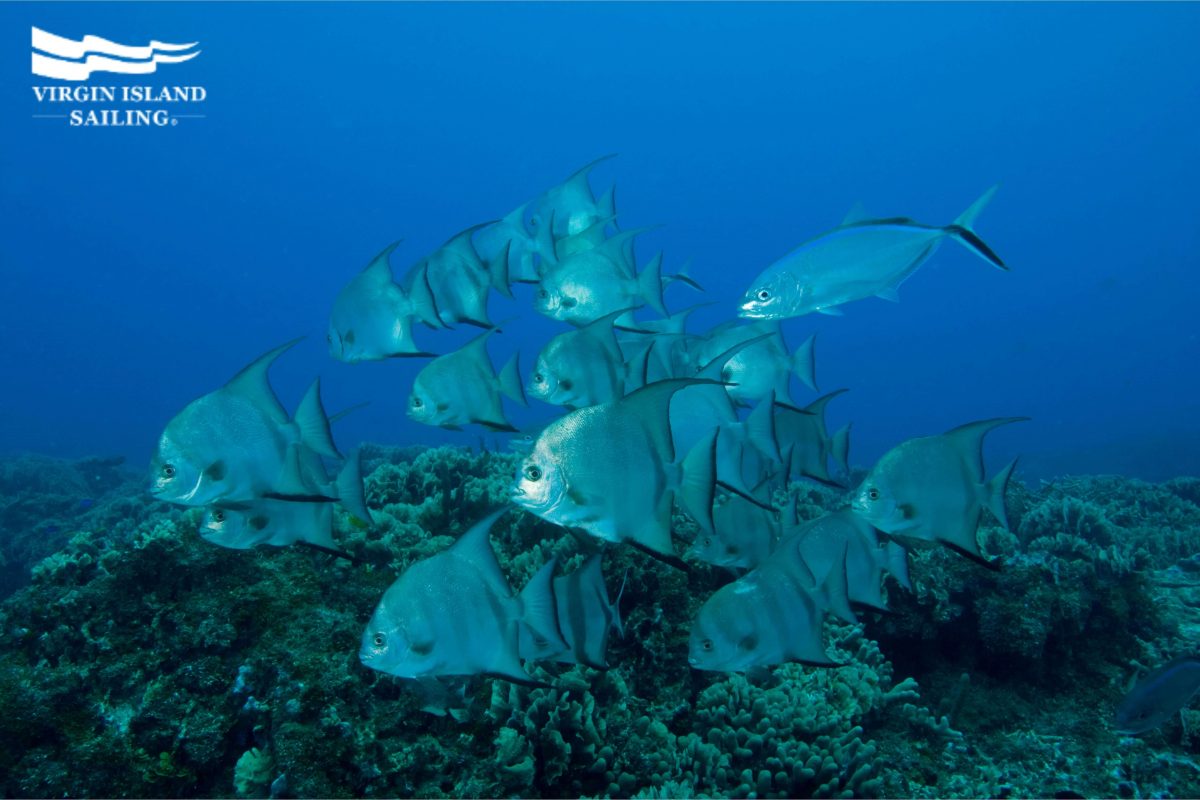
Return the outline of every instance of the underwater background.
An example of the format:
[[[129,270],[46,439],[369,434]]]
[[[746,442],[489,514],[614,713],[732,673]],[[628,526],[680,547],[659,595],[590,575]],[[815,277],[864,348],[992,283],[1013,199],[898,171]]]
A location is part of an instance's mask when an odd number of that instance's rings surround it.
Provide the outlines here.
[[[837,796],[1197,796],[1200,786],[1195,710],[1137,738],[1113,731],[1113,710],[1139,674],[1194,650],[1200,587],[1200,340],[1198,334],[1200,7],[1193,4],[27,4],[2,5],[0,156],[0,334],[0,454],[0,791],[7,796]],[[324,331],[337,291],[387,243],[404,238],[392,261],[398,271],[469,225],[494,219],[606,153],[592,186],[615,184],[621,226],[662,225],[642,238],[705,287],[703,295],[668,292],[670,310],[698,301],[698,328],[731,318],[750,278],[798,244],[837,225],[851,207],[947,224],[993,183],[1002,185],[976,227],[1012,269],[1003,275],[950,245],[902,287],[900,303],[864,299],[840,317],[811,315],[783,323],[791,344],[815,332],[821,389],[850,388],[830,409],[831,430],[853,420],[852,479],[898,442],[984,417],[1030,416],[988,444],[989,465],[1022,456],[1009,492],[1010,531],[986,522],[979,538],[1004,567],[994,573],[944,550],[913,553],[913,592],[890,591],[891,612],[826,626],[835,670],[789,664],[752,677],[689,670],[685,642],[699,603],[730,578],[716,569],[675,570],[625,548],[604,566],[613,597],[624,574],[625,636],[610,642],[609,669],[534,667],[547,689],[482,678],[463,687],[456,714],[429,715],[417,693],[358,663],[357,640],[379,597],[404,568],[442,549],[508,495],[517,459],[497,434],[421,427],[403,413],[419,360],[347,364],[329,358]],[[296,336],[308,337],[272,370],[273,386],[290,409],[318,373],[327,409],[370,403],[337,423],[338,442],[361,443],[371,528],[338,521],[338,542],[359,564],[295,548],[234,552],[201,540],[197,514],[152,499],[144,471],[166,422],[262,352]],[[78,128],[40,118],[24,51],[31,25],[68,37],[200,43],[200,57],[144,77],[105,76],[102,83],[203,85],[203,116],[168,128]],[[518,511],[492,537],[511,585],[521,586],[551,554],[582,561],[582,548],[559,528]],[[562,326],[533,312],[529,286],[493,299],[494,353],[521,353],[523,369]],[[845,505],[846,492],[797,481],[802,520]],[[543,425],[555,410],[535,402],[512,415],[518,428]],[[460,329],[425,336],[442,353],[477,333]]]

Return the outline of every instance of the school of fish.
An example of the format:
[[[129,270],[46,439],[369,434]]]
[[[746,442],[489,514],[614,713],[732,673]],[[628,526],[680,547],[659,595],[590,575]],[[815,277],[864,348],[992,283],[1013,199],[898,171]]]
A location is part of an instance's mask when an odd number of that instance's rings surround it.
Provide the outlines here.
[[[396,279],[391,264],[400,243],[389,244],[334,298],[327,334],[330,356],[348,362],[403,358],[429,358],[412,383],[404,408],[410,419],[429,426],[511,433],[519,457],[509,505],[482,518],[447,550],[413,564],[387,590],[362,634],[359,658],[369,668],[416,681],[482,674],[533,684],[527,662],[549,660],[606,668],[608,635],[621,632],[620,595],[610,596],[601,561],[605,548],[629,545],[675,567],[719,569],[732,579],[705,601],[691,627],[687,661],[696,669],[741,673],[791,661],[830,666],[821,632],[827,616],[852,622],[860,609],[887,610],[887,577],[897,590],[910,588],[908,550],[941,544],[989,568],[998,567],[980,549],[976,530],[986,513],[1007,527],[1004,496],[1014,463],[988,478],[981,449],[985,434],[1020,417],[968,422],[943,433],[902,442],[878,460],[842,510],[801,523],[790,483],[807,479],[849,490],[849,425],[829,433],[825,408],[843,389],[798,403],[792,397],[792,381],[817,394],[814,337],[791,347],[779,321],[815,312],[838,315],[846,304],[873,296],[897,301],[897,289],[949,238],[1001,271],[1008,267],[974,231],[977,218],[996,192],[992,187],[948,225],[928,225],[903,217],[871,218],[856,209],[835,229],[814,237],[760,272],[718,326],[704,332],[687,330],[695,305],[670,312],[664,294],[704,291],[685,267],[665,272],[662,252],[640,263],[635,244],[647,228],[620,228],[613,188],[597,197],[588,177],[601,158],[500,218],[459,232]],[[370,525],[357,453],[337,450],[316,381],[290,415],[268,383],[268,369],[293,341],[263,354],[221,387],[193,401],[166,425],[152,461],[151,490],[156,498],[205,509],[200,534],[215,545],[238,549],[299,543],[342,555],[333,539],[333,508],[338,505],[361,525]],[[517,592],[503,573],[488,538],[493,525],[506,513],[527,513],[597,540],[596,552],[575,572],[561,576],[553,558]],[[488,349],[500,345],[488,300],[493,292],[508,297],[526,283],[536,312],[563,323],[522,381],[515,353],[497,370]],[[558,408],[559,416],[538,430],[517,430],[505,405],[530,400]],[[434,356],[427,342],[440,330],[464,324],[481,329],[460,349]],[[693,540],[679,544],[671,519],[677,509],[696,522]]]

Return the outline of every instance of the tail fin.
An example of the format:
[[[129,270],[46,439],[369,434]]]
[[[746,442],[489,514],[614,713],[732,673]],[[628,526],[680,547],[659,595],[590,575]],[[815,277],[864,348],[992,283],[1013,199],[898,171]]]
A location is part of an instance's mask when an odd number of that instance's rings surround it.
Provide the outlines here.
[[[839,557],[835,561],[825,579],[814,594],[818,597],[823,606],[841,620],[853,624],[857,622],[857,617],[850,606],[847,567],[848,543],[844,543]]]
[[[605,218],[615,218],[617,214],[616,210],[615,193],[616,186],[614,182],[599,199],[596,203],[596,209],[599,216]],[[616,224],[614,219],[612,224]]]
[[[997,184],[985,192],[950,225],[946,227],[946,231],[967,248],[997,268],[1005,271],[1009,269],[994,251],[974,232],[973,227],[978,216],[990,201],[998,188]]]
[[[510,239],[504,246],[500,252],[488,265],[489,274],[492,286],[500,293],[508,298],[512,298],[510,274],[510,255],[512,240]]]
[[[789,359],[789,365],[792,372],[807,386],[814,391],[818,391],[815,373],[815,361],[814,354],[815,334],[812,334],[792,353]]]
[[[342,458],[332,439],[329,420],[324,410],[320,397],[320,378],[313,381],[300,403],[294,417],[294,421],[299,429],[302,443],[318,454],[332,458]]]
[[[718,429],[714,429],[710,435],[696,444],[685,457],[682,463],[682,476],[678,497],[681,507],[697,521],[702,531],[711,535],[714,531],[712,508],[717,480],[716,459]]]
[[[407,291],[408,312],[430,327],[437,328],[443,328],[447,327],[440,317],[437,307],[436,299],[429,281],[426,264],[422,262],[414,267],[409,276]]]
[[[1018,459],[1014,459],[1008,465],[982,486],[983,504],[992,513],[1005,529],[1011,530],[1007,514],[1005,499],[1008,484]]]
[[[775,427],[774,404],[774,392],[769,397],[761,400],[748,416],[746,420],[745,427],[747,438],[752,446],[775,464],[780,464],[782,460]]]
[[[665,281],[678,281],[684,283],[693,289],[700,292],[705,292],[704,288],[695,280],[691,276],[689,270],[691,263],[690,259],[675,273],[665,277]]]
[[[897,542],[891,541],[881,545],[886,551],[887,570],[897,581],[902,587],[911,592],[913,589],[909,574],[909,566],[907,550]]]
[[[837,431],[830,440],[830,448],[832,457],[835,464],[843,475],[849,476],[848,456],[849,442],[849,437],[851,425],[852,424],[848,423]]]
[[[357,447],[347,458],[337,477],[336,487],[339,500],[345,510],[352,515],[368,525],[373,524],[373,520],[366,505],[363,480],[361,469],[360,451]]]
[[[533,240],[534,248],[540,257],[538,268],[538,277],[543,277],[558,265],[556,245],[553,233],[553,228],[555,220],[555,212],[551,209],[550,218],[537,225]]]
[[[556,565],[556,559],[552,558],[533,576],[520,593],[522,621],[536,637],[548,643],[547,651],[560,652],[570,649],[562,634],[558,617],[558,606],[554,592],[553,575]]]
[[[521,380],[518,363],[519,353],[515,353],[504,366],[498,376],[499,387],[501,392],[522,405],[528,405]]]
[[[663,256],[660,251],[642,271],[637,278],[639,293],[645,300],[648,305],[663,317],[669,316],[663,300],[663,291],[661,275],[662,260]]]

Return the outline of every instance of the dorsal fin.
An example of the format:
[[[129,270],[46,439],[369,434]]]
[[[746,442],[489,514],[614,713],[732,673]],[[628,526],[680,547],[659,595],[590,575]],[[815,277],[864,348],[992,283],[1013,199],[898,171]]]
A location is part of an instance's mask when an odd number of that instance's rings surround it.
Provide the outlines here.
[[[299,430],[303,444],[320,455],[337,459],[342,457],[333,441],[330,426],[330,421],[324,410],[320,394],[320,380],[318,376],[312,383],[301,400],[294,416],[294,421]]]
[[[462,346],[457,354],[478,362],[482,365],[486,365],[488,371],[495,374],[486,345],[488,338],[500,330],[499,328],[493,327],[486,330]]]
[[[476,263],[482,263],[473,243],[472,236],[475,232],[497,222],[493,220],[471,226],[455,234],[442,245],[440,249],[450,252],[456,252]]]
[[[656,229],[661,226],[654,225],[636,228],[619,232],[600,243],[592,250],[584,252],[595,253],[603,257],[622,268],[630,278],[634,276],[636,265],[632,264],[625,251],[625,247],[630,244],[638,236]]]
[[[716,381],[720,378],[721,372],[727,361],[743,349],[768,339],[777,334],[771,331],[745,340],[730,347],[720,353],[698,369],[697,376],[703,378]]]
[[[559,186],[564,188],[572,184],[576,184],[576,188],[586,193],[587,197],[593,197],[588,179],[591,171],[599,164],[616,156],[615,152],[600,157],[586,164],[577,170],[565,179]]]
[[[393,279],[389,261],[391,255],[403,240],[401,239],[393,242],[386,247],[377,255],[371,261],[362,271],[362,275],[369,277],[372,281],[391,283]]]
[[[240,371],[224,385],[224,391],[244,397],[267,413],[273,421],[281,425],[289,421],[289,416],[270,386],[267,373],[275,360],[282,354],[298,343],[304,337],[299,337],[269,351],[256,359]]]
[[[597,342],[614,360],[619,362],[621,353],[614,331],[614,324],[620,316],[633,310],[632,308],[623,308],[598,318],[579,329],[579,333]]]
[[[491,586],[505,597],[511,596],[511,590],[501,570],[490,541],[490,531],[495,522],[509,510],[506,506],[490,513],[473,525],[455,542],[447,552],[465,560],[477,567]]]
[[[942,435],[950,439],[961,453],[965,461],[972,470],[974,483],[983,483],[984,465],[982,451],[982,442],[985,435],[994,428],[1015,422],[1028,421],[1029,417],[1010,417],[1006,418],[995,418],[968,423],[949,430]]]
[[[813,401],[807,406],[800,410],[804,413],[811,415],[820,416],[823,420],[826,407],[829,401],[841,394],[846,392],[849,389],[843,388],[831,392]]]
[[[856,201],[847,213],[841,222],[841,226],[847,226],[870,219],[863,204],[859,201]]]
[[[649,433],[654,449],[664,463],[672,463],[675,459],[674,448],[669,426],[669,406],[671,397],[678,391],[690,386],[708,384],[723,385],[716,381],[697,379],[667,379],[648,384],[617,401],[617,405],[623,412],[637,417]]]
[[[503,217],[500,222],[508,226],[516,228],[524,234],[526,233],[524,221],[529,203],[529,201],[518,206]]]

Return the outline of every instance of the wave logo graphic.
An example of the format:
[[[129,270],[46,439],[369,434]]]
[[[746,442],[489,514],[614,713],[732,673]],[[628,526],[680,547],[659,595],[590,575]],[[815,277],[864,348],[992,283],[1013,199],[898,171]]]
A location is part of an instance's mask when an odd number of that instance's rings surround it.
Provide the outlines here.
[[[200,54],[197,42],[186,44],[173,44],[153,41],[144,46],[123,45],[92,35],[87,35],[80,41],[64,38],[40,29],[32,27],[32,71],[34,75],[68,81],[87,81],[93,72],[103,72],[144,75],[156,72],[158,64],[179,63],[190,60]]]

